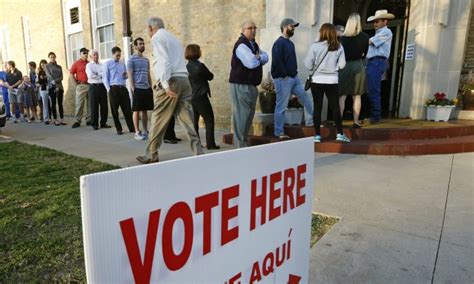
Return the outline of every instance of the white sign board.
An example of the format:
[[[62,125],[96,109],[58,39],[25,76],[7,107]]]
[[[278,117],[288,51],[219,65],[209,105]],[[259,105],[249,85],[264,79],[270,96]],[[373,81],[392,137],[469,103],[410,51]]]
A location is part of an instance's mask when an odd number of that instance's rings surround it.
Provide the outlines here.
[[[312,138],[302,139],[200,156],[95,174],[81,177],[81,199],[87,283],[308,283],[314,152]]]
[[[405,56],[405,60],[413,60],[415,55],[415,44],[407,44],[406,49]]]

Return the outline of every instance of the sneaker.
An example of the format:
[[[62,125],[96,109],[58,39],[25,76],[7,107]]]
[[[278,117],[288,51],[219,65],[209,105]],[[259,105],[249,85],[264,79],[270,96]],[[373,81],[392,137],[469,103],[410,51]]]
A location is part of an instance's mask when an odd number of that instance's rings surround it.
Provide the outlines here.
[[[143,140],[145,139],[144,136],[142,136],[141,132],[136,132],[134,136],[134,139],[137,140]]]
[[[276,136],[280,139],[289,139],[291,138],[287,135],[284,134]]]
[[[80,127],[80,123],[79,122],[75,122],[72,126],[72,128],[76,128]]]
[[[143,133],[142,131],[142,135],[144,139],[144,140],[148,139],[149,133],[148,131],[144,131]]]
[[[317,143],[321,143],[322,138],[321,137],[320,135],[315,135],[314,138],[314,142]]]
[[[18,123],[18,121],[16,117],[13,121],[14,123]]]
[[[348,137],[343,134],[337,134],[336,141],[342,142],[345,143],[350,143],[351,141]]]

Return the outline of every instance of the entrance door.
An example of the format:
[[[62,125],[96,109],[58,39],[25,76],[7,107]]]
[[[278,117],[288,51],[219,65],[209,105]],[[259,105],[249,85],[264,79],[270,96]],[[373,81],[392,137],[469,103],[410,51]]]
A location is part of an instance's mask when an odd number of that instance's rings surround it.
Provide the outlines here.
[[[407,16],[409,5],[409,1],[375,0],[345,0],[341,1],[335,1],[333,24],[344,26],[350,13],[358,12],[361,16],[363,31],[367,33],[370,37],[376,34],[372,24],[365,22],[369,16],[374,15],[376,10],[385,9],[390,13],[395,14],[395,19],[390,21],[388,26],[391,30],[393,34],[392,44],[388,70],[382,82],[381,100],[382,106],[382,118],[396,117],[398,112],[404,58],[403,58],[405,42],[405,28],[407,25]],[[366,95],[363,95],[362,102],[361,119],[365,118],[369,116],[369,104]],[[352,119],[352,96],[346,99],[344,119]]]

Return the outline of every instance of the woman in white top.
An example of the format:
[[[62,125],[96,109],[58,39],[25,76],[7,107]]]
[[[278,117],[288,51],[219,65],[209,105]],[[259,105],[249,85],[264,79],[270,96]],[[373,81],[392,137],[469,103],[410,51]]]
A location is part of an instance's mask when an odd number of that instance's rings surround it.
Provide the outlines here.
[[[313,117],[315,133],[314,142],[319,143],[321,142],[320,126],[321,122],[321,113],[324,93],[326,94],[330,107],[332,111],[337,131],[336,140],[342,142],[350,142],[350,139],[343,134],[342,125],[342,121],[339,107],[338,88],[338,70],[344,68],[346,63],[343,49],[337,38],[337,33],[334,25],[325,22],[320,29],[319,41],[312,44],[304,61],[305,65],[310,71],[314,71],[312,78],[311,91],[313,96],[314,108],[314,113]]]

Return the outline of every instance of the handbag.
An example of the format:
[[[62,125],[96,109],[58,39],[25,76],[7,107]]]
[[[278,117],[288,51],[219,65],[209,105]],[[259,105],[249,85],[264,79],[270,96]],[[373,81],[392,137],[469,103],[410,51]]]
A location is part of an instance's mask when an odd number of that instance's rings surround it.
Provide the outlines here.
[[[305,83],[304,90],[306,91],[310,89],[312,81],[312,77],[319,67],[324,60],[327,55],[329,51],[328,48],[324,56],[312,73],[313,74],[309,75]]]

